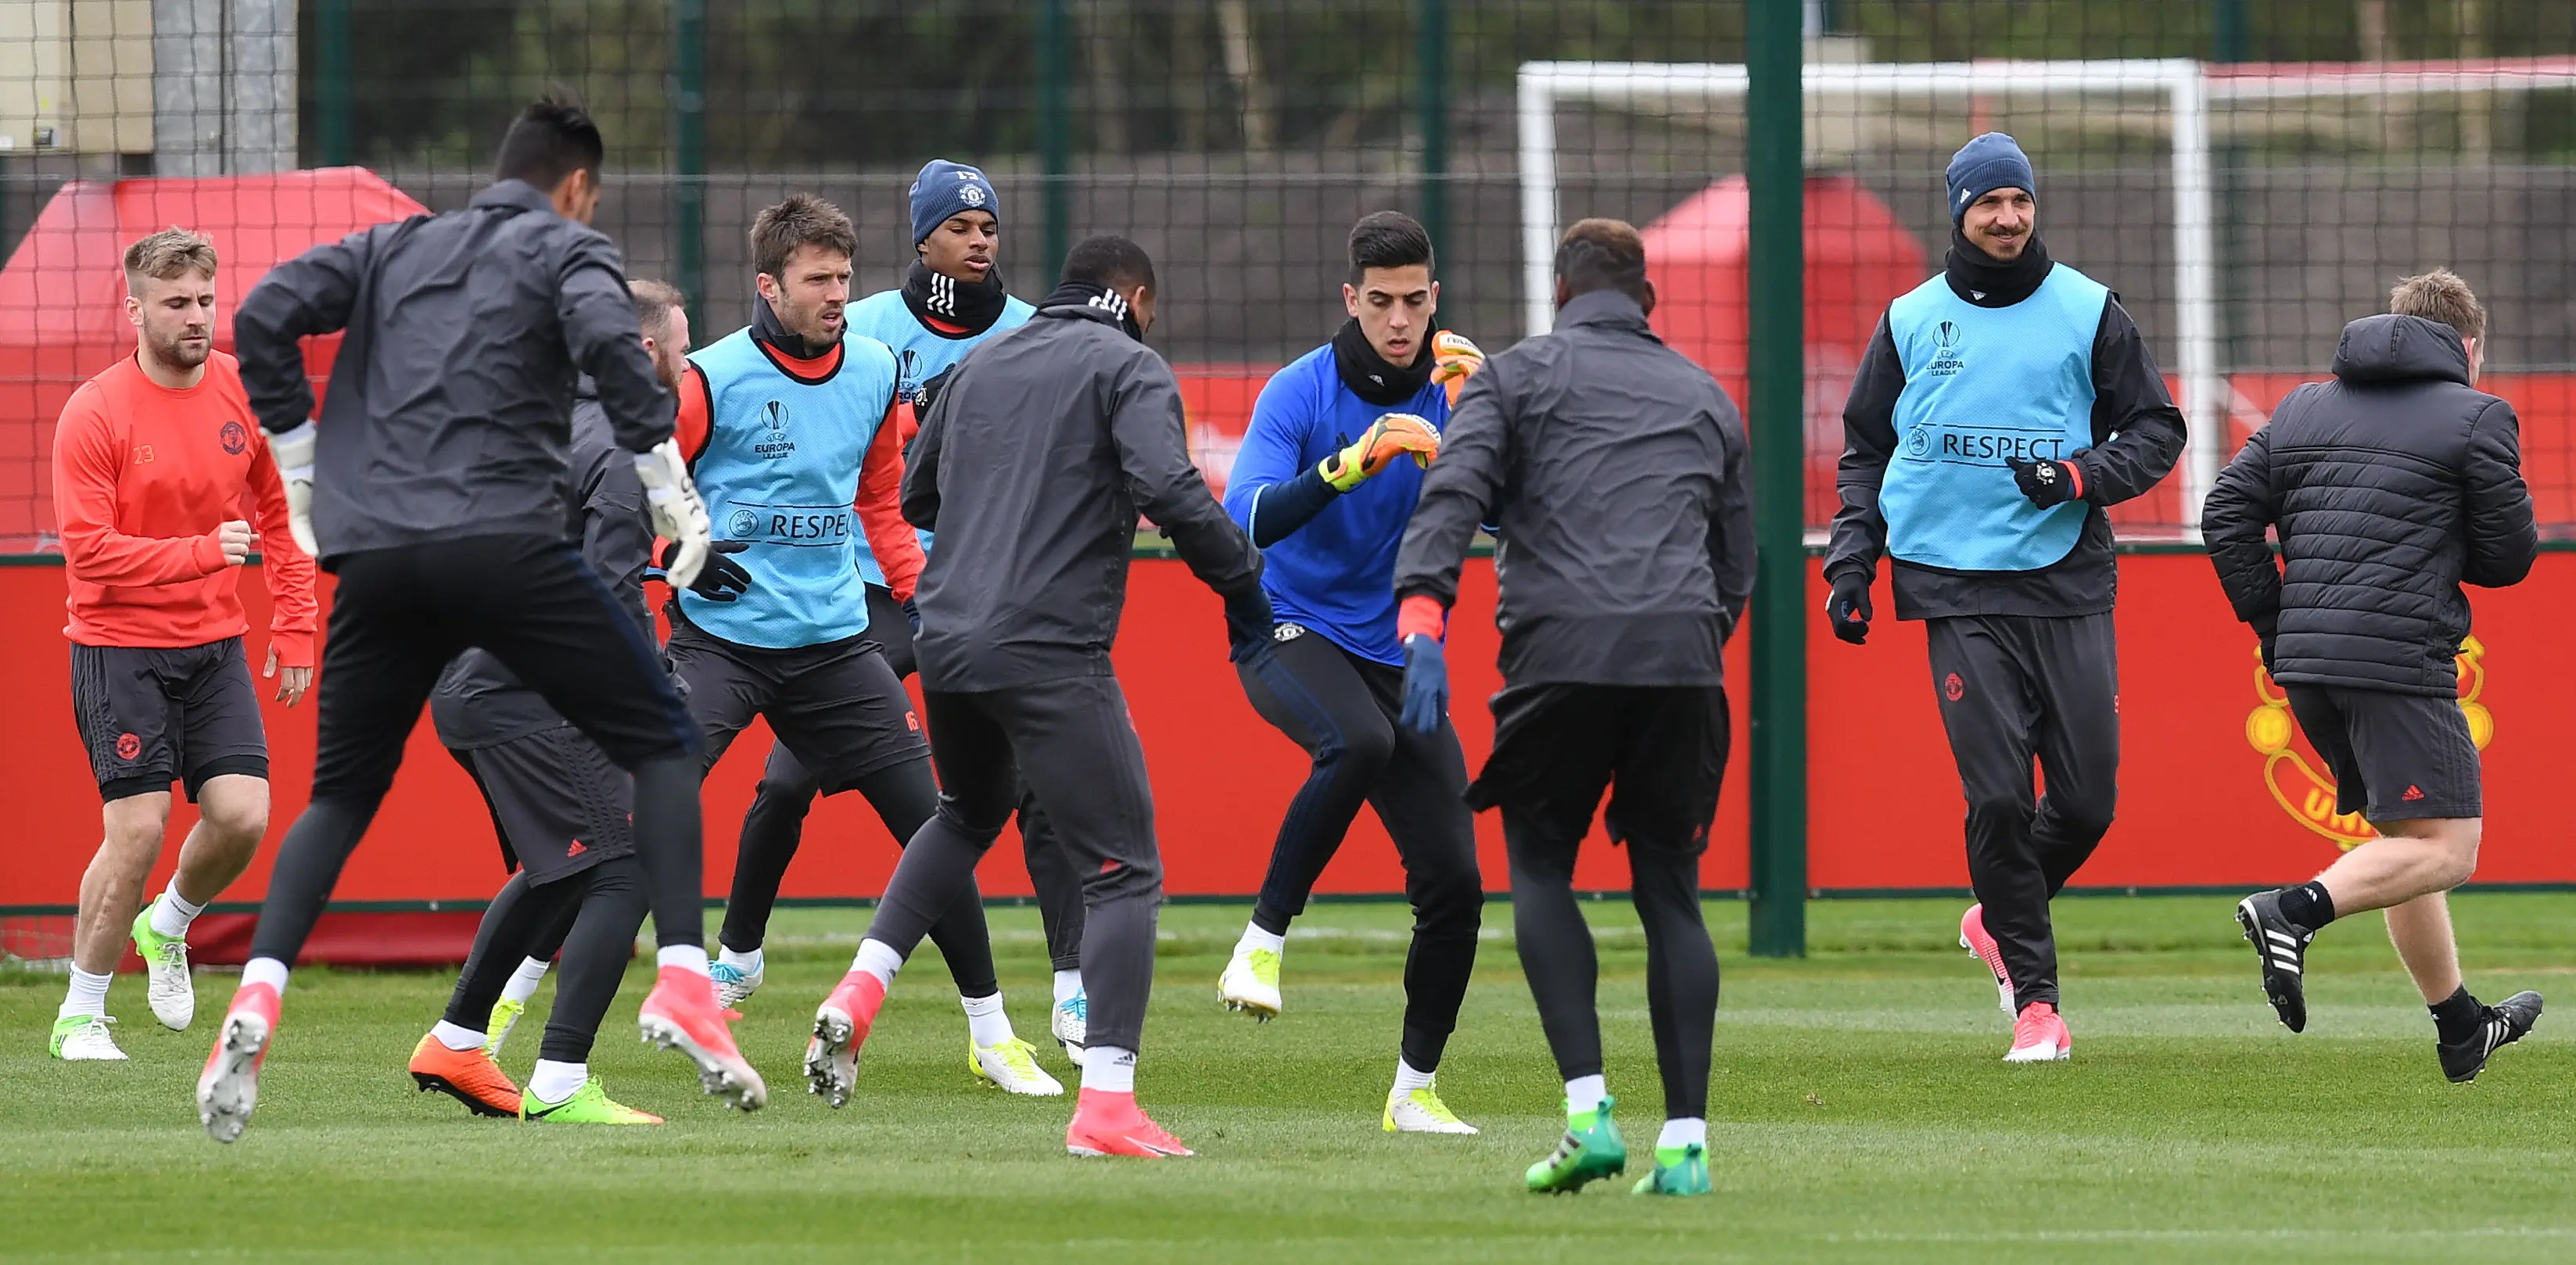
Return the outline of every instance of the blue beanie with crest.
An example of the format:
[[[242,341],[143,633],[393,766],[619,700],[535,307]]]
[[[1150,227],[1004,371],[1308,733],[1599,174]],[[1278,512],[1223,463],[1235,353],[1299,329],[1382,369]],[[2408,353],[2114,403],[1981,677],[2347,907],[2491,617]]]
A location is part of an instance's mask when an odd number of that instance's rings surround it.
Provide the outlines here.
[[[965,211],[984,211],[999,220],[998,196],[986,175],[977,168],[937,158],[922,168],[910,190],[911,224],[916,246],[948,219]]]

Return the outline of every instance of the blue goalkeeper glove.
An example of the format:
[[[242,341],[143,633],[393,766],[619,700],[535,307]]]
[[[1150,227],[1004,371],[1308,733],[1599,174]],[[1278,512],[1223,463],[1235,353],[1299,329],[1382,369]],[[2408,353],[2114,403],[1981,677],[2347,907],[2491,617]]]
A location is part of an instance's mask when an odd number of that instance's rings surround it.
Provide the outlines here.
[[[1449,684],[1443,643],[1433,636],[1418,633],[1404,639],[1406,661],[1400,723],[1412,730],[1425,734],[1436,732],[1446,718]]]

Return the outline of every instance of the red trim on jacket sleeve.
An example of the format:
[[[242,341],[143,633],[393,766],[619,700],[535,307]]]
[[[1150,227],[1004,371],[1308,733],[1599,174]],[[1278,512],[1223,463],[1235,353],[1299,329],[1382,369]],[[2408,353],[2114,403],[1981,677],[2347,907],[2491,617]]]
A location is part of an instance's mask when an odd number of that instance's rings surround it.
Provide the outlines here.
[[[910,405],[897,397],[891,403],[862,461],[858,494],[854,506],[870,549],[897,600],[910,600],[925,560],[916,531],[902,515],[900,501],[904,469],[903,445],[906,435],[917,428]]]
[[[1436,598],[1421,593],[1404,599],[1399,606],[1397,629],[1400,641],[1418,634],[1441,639],[1445,630],[1446,610]]]

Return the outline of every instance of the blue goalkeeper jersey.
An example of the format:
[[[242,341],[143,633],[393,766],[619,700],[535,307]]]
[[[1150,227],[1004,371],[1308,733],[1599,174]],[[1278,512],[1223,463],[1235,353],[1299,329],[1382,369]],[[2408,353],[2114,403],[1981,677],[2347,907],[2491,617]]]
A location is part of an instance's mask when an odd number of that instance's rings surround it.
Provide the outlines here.
[[[1303,526],[1265,549],[1263,581],[1279,621],[1297,623],[1357,656],[1395,667],[1405,662],[1396,630],[1397,603],[1392,588],[1397,553],[1420,492],[1424,471],[1410,460],[1399,460],[1350,491],[1340,495]],[[1248,430],[1229,477],[1225,503],[1230,516],[1249,531],[1257,519],[1265,490],[1298,477],[1350,443],[1386,413],[1411,413],[1444,430],[1450,406],[1444,386],[1428,385],[1405,403],[1384,407],[1364,402],[1342,382],[1329,343],[1274,373],[1257,398]]]

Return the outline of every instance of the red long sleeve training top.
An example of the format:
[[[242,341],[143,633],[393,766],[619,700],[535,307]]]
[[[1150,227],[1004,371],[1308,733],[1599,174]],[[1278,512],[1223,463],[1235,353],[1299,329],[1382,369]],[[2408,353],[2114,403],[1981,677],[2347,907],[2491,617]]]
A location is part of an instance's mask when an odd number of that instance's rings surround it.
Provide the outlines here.
[[[92,646],[174,647],[206,644],[248,632],[235,569],[225,565],[216,533],[222,522],[239,518],[254,524],[273,606],[272,641],[282,667],[313,667],[317,624],[315,563],[293,542],[281,478],[247,399],[234,356],[216,351],[197,386],[178,391],[152,383],[131,354],[77,389],[60,416],[54,447],[54,497],[67,559],[69,640]]]

